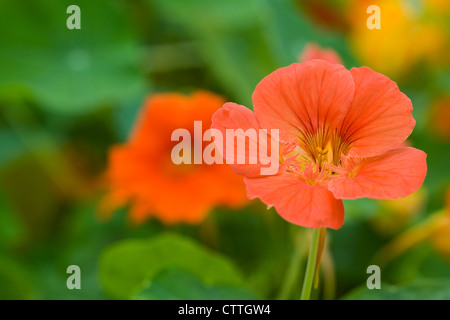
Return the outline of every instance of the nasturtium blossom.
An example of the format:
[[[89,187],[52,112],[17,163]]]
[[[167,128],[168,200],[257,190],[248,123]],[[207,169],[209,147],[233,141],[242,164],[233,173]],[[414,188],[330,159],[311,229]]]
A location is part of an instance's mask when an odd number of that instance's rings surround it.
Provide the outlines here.
[[[392,199],[406,196],[421,187],[426,174],[426,154],[420,150],[404,146],[404,141],[411,133],[415,124],[412,114],[412,105],[410,99],[400,91],[395,83],[383,75],[364,67],[347,70],[341,65],[319,60],[314,60],[303,63],[296,63],[275,71],[263,79],[257,86],[253,94],[254,112],[240,105],[229,102],[214,114],[212,127],[221,130],[240,128],[244,130],[248,128],[279,129],[279,157],[280,165],[277,174],[262,176],[252,167],[264,165],[230,165],[234,171],[245,176],[248,198],[259,198],[269,206],[273,206],[284,219],[294,224],[315,228],[326,227],[337,229],[342,226],[344,219],[344,209],[342,199],[354,199],[364,197],[383,199]]]
[[[179,142],[170,139],[174,130],[184,128],[192,132],[194,128],[194,121],[202,121],[204,131],[210,127],[212,114],[220,108],[226,100],[220,96],[204,91],[198,91],[188,96],[177,93],[154,94],[146,100],[129,141],[125,144],[112,147],[110,151],[107,174],[110,190],[101,203],[100,210],[103,215],[108,215],[116,208],[128,204],[132,220],[137,223],[155,216],[164,223],[171,224],[180,222],[193,224],[201,222],[213,207],[221,205],[236,207],[246,204],[248,200],[245,193],[245,186],[240,177],[234,174],[228,166],[199,164],[173,164],[171,157],[172,148]]]

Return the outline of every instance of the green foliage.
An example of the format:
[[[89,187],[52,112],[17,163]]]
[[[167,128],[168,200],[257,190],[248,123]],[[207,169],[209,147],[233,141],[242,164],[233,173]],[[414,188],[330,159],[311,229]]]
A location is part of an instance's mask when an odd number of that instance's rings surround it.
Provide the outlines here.
[[[187,2],[182,0],[167,1],[163,0],[148,0],[149,4],[155,7],[161,15],[182,29],[190,32],[191,38],[198,42],[199,50],[216,79],[237,102],[252,108],[251,96],[255,87],[260,80],[276,69],[297,62],[299,54],[306,43],[315,39],[321,44],[332,45],[341,43],[344,39],[337,34],[330,35],[315,30],[312,24],[302,13],[293,1],[281,0],[241,0],[219,1],[197,0]],[[344,51],[344,59],[350,61],[348,51]]]
[[[211,217],[217,223],[219,236],[217,248],[235,261],[246,276],[247,282],[251,288],[265,298],[275,298],[282,283],[291,254],[293,249],[291,229],[295,231],[300,227],[294,226],[290,227],[273,209],[268,211],[264,205],[255,203],[254,205],[235,212],[229,212],[226,210],[217,210]],[[233,237],[228,236],[233,233]]]
[[[263,2],[255,0],[240,1],[236,0],[226,2],[218,1],[197,0],[188,2],[179,0],[172,1],[156,0],[150,0],[161,14],[181,28],[189,31],[193,39],[197,41],[202,55],[217,79],[225,87],[228,92],[238,98],[241,103],[245,103],[248,107],[252,107],[250,98],[255,85],[266,75],[276,67],[272,56],[268,56],[267,50],[260,50],[265,47],[266,40],[259,30],[262,26],[263,12],[261,8]],[[239,10],[233,10],[239,6]]]
[[[125,9],[123,2],[116,2],[112,6],[108,0],[91,1],[87,0],[77,1],[77,5],[82,7],[81,30],[69,30],[66,26],[66,19],[70,16],[66,12],[68,3],[60,1],[41,0],[28,3],[26,9],[20,2],[10,1],[1,1],[0,11],[6,13],[0,21],[0,70],[0,91],[5,88],[19,96],[26,92],[30,92],[42,107],[61,112],[86,112],[103,105],[132,98],[146,89],[145,82],[137,69],[140,58],[137,40],[133,35],[130,22],[123,13]]]
[[[173,268],[165,269],[156,275],[151,282],[147,284],[138,292],[133,297],[133,299],[140,300],[253,300],[258,298],[254,294],[242,288],[229,286],[219,285],[208,286],[202,283],[199,278],[188,272]]]
[[[450,282],[448,279],[432,280],[426,280],[424,279],[411,284],[403,286],[394,286],[382,283],[381,285],[381,289],[377,289],[369,290],[366,286],[356,289],[352,292],[343,298],[347,300],[450,300]]]
[[[19,264],[9,259],[0,256],[0,300],[32,299],[34,296],[33,291],[33,287],[30,279],[23,267]]]
[[[160,271],[168,267],[175,267],[182,268],[192,273],[208,285],[222,284],[227,285],[242,285],[242,277],[232,263],[220,255],[209,251],[187,238],[174,234],[163,234],[147,240],[128,240],[115,244],[105,250],[100,259],[100,280],[106,292],[112,297],[118,299],[125,299],[131,297],[137,287],[145,281],[150,281]]]
[[[17,243],[24,234],[24,230],[22,225],[19,220],[19,218],[16,213],[7,202],[5,198],[0,193],[0,248],[11,245]]]

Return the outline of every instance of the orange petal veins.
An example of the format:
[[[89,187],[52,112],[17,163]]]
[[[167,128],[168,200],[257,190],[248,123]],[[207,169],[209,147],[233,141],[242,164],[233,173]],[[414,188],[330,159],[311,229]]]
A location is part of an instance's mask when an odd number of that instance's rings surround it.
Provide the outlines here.
[[[266,140],[259,140],[259,129],[261,129],[257,120],[254,112],[244,106],[233,103],[226,103],[222,108],[215,112],[212,118],[212,128],[220,130],[225,141],[223,153],[226,155],[227,149],[234,148],[235,159],[230,159],[234,161],[234,165],[230,163],[230,166],[235,173],[249,177],[253,177],[260,176],[260,170],[263,165],[262,165],[260,160],[262,159],[266,165],[271,160],[270,157],[261,157],[260,159],[258,152],[250,157],[249,154],[250,144],[257,145],[257,152],[261,146],[265,146],[266,150],[270,150],[271,144]],[[249,129],[253,129],[257,136],[252,137],[251,134],[246,140],[244,149],[238,148],[237,139],[234,141],[231,139],[226,139],[226,129],[242,129],[244,132]],[[245,159],[245,164],[237,164],[237,156],[244,153]],[[256,164],[250,164],[250,158],[257,162]],[[271,143],[277,143],[275,140]]]
[[[257,178],[245,178],[247,189],[247,194],[250,199],[258,197],[266,204],[270,206],[274,206],[278,214],[288,221],[295,224],[307,227],[316,228],[326,227],[334,229],[339,229],[342,225],[344,221],[344,209],[342,200],[336,199],[331,192],[322,186],[314,185],[309,185],[295,177],[291,177],[282,175]]]
[[[343,119],[349,108],[354,94],[354,83],[350,73],[342,65],[332,64],[322,60],[314,60],[299,64],[294,64],[277,70],[264,78],[257,86],[253,95],[254,110],[259,123],[263,128],[276,128],[280,130],[280,139],[286,141],[297,140],[299,132],[315,133],[320,129],[330,129],[324,125],[330,125],[332,129],[340,127]]]
[[[343,159],[345,169],[334,179],[329,182],[328,188],[334,195],[337,199],[353,199],[365,197],[380,199],[393,199],[406,196],[415,191],[421,186],[425,178],[427,169],[426,160],[426,155],[423,151],[413,148],[408,147],[406,148],[394,149],[382,155],[367,158],[363,158],[358,161],[352,161],[352,156]]]
[[[349,153],[365,157],[378,155],[394,148],[405,141],[412,131],[415,125],[415,121],[412,115],[412,107],[411,100],[399,90],[397,84],[382,74],[377,73],[366,67],[354,68],[350,70],[355,83],[355,96],[342,125],[340,136],[344,140],[353,145]]]

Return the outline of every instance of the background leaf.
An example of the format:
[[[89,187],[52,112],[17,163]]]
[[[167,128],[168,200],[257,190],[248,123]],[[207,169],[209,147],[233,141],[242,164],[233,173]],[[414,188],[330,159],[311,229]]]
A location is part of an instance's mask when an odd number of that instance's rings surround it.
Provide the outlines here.
[[[353,291],[343,298],[347,300],[450,300],[450,281],[446,279],[438,280],[434,279],[432,280],[420,280],[411,284],[403,286],[394,286],[381,283],[381,289],[377,290],[378,289],[369,290],[365,285]]]
[[[129,240],[118,243],[106,249],[100,259],[100,280],[106,292],[114,298],[121,299],[129,298],[135,289],[145,281],[151,281],[158,272],[167,267],[177,267],[182,268],[192,273],[208,285],[222,284],[227,285],[241,285],[242,277],[233,264],[223,257],[206,249],[189,239],[175,234],[163,234],[147,240]]]
[[[0,257],[0,282],[1,286],[0,295],[0,300],[33,299],[33,287],[31,281],[23,267],[14,261],[6,258]]]
[[[116,2],[109,6],[108,1],[100,0],[93,2],[86,0],[76,1],[81,11],[81,30],[69,30],[66,25],[66,19],[70,16],[66,12],[68,3],[63,1],[39,0],[27,4],[28,8],[23,8],[19,2],[9,1],[1,1],[0,11],[9,13],[0,19],[0,70],[0,90],[5,86],[11,91],[14,85],[19,85],[16,92],[21,95],[23,89],[28,89],[42,106],[58,112],[84,112],[105,104],[121,101],[140,94],[146,87],[143,77],[137,70],[140,59],[140,53],[137,41],[132,34],[131,24],[123,13],[126,8],[123,2]]]
[[[220,285],[212,286],[204,285],[199,278],[188,272],[179,269],[171,268],[164,270],[157,274],[151,282],[144,286],[144,288],[134,295],[132,299],[143,300],[252,300],[257,299],[256,295],[245,289],[237,287]]]

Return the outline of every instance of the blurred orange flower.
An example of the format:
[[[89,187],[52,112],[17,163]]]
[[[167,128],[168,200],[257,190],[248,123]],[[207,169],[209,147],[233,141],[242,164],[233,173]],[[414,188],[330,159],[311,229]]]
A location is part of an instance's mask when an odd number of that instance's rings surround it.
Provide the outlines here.
[[[343,64],[341,59],[338,53],[332,49],[326,48],[327,49],[321,48],[317,43],[308,43],[305,47],[301,53],[299,57],[299,62],[305,62],[311,60],[317,59],[324,60],[330,63],[337,64]]]
[[[156,94],[149,97],[146,101],[130,138],[126,144],[114,146],[110,150],[107,176],[110,186],[110,191],[100,204],[100,214],[108,216],[115,209],[126,204],[130,205],[131,218],[137,224],[151,217],[156,217],[166,224],[182,222],[189,223],[199,223],[213,207],[219,205],[240,206],[246,203],[245,186],[239,176],[235,175],[227,165],[185,164],[175,165],[171,159],[171,151],[178,141],[171,141],[172,132],[180,127],[190,131],[193,137],[194,121],[202,121],[204,131],[210,127],[212,114],[222,106],[225,101],[221,96],[199,90],[189,96],[176,93]]]
[[[430,129],[443,139],[450,140],[450,95],[437,101],[434,105],[431,114]]]
[[[348,11],[349,21],[351,25],[350,40],[355,52],[361,63],[370,67],[376,71],[394,78],[398,78],[407,75],[411,68],[422,61],[432,65],[438,65],[449,62],[447,54],[450,44],[445,28],[450,11],[450,7],[447,0],[423,1],[414,2],[402,0],[354,0]],[[380,9],[380,15],[381,29],[369,29],[366,25],[367,19],[371,16],[366,11],[370,5],[378,5]]]

